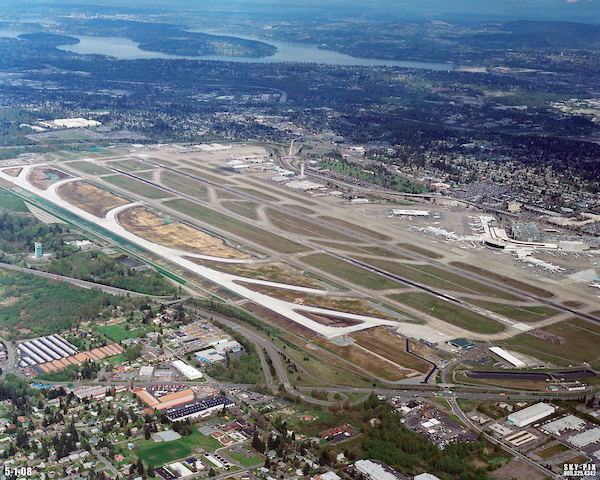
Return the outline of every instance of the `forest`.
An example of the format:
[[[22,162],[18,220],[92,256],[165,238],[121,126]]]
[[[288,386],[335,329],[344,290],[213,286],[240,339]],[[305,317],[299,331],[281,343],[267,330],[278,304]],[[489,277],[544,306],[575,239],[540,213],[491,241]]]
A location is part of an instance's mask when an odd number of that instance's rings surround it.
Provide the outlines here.
[[[61,226],[56,224],[46,225],[34,218],[25,216],[16,216],[5,212],[0,214],[0,250],[2,254],[0,257],[0,261],[7,262],[4,253],[14,254],[15,253],[33,253],[35,242],[42,242],[46,249],[61,254],[65,253],[65,248],[73,250],[73,247],[68,247],[64,245],[61,237],[66,232]]]
[[[82,321],[86,321],[95,318],[105,309],[119,304],[125,301],[125,297],[112,296],[97,289],[85,289],[27,274],[0,270],[0,297],[4,300],[0,305],[0,326],[10,332],[9,339],[41,336],[59,332],[77,325]]]
[[[128,268],[119,262],[125,258],[124,255],[114,258],[95,251],[92,251],[61,258],[53,261],[47,271],[52,273],[137,292],[152,295],[163,296],[176,294],[176,288],[157,272],[151,269],[139,271]]]

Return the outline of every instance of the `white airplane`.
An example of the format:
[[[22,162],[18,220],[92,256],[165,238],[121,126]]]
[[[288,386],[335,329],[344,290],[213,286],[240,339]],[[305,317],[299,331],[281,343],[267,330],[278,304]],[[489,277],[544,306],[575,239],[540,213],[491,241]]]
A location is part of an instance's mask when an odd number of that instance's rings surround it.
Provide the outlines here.
[[[600,278],[596,277],[593,281],[589,283],[590,288],[591,287],[600,288]]]

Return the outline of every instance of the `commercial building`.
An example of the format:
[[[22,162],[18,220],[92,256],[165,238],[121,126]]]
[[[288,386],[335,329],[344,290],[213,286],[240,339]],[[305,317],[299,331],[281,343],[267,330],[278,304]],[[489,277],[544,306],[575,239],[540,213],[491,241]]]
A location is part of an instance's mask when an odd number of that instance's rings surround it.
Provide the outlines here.
[[[544,403],[538,403],[517,412],[510,414],[507,418],[508,421],[519,427],[524,427],[532,423],[542,419],[554,413],[556,408],[554,406]]]
[[[499,347],[492,347],[488,349],[491,353],[499,357],[503,360],[507,362],[516,368],[522,368],[526,366],[526,364],[507,351]]]
[[[138,387],[132,390],[137,396],[151,408],[158,410],[165,410],[189,403],[194,401],[195,396],[192,390],[188,389],[181,390],[158,397],[154,396],[143,387]]]

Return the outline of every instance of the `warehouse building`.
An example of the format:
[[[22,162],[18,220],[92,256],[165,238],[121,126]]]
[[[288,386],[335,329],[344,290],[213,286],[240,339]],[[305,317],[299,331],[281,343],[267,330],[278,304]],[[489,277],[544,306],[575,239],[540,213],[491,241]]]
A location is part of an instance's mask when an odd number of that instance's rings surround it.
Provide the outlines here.
[[[202,378],[203,374],[200,371],[193,367],[180,360],[177,360],[172,363],[173,366],[187,378],[190,380],[196,380]]]
[[[593,429],[587,430],[579,434],[568,437],[567,441],[576,447],[581,448],[591,444],[599,443],[600,439],[600,428],[599,427]]]
[[[508,421],[519,427],[523,427],[542,419],[554,413],[556,409],[554,406],[544,403],[538,403],[517,412],[511,414],[507,417]]]

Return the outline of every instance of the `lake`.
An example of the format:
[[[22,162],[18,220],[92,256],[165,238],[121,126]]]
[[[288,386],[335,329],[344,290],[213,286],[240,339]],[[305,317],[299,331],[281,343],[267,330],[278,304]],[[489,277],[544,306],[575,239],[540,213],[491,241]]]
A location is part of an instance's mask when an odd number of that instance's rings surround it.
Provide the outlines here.
[[[269,40],[265,41],[257,37],[237,34],[224,34],[201,30],[189,30],[194,32],[232,36],[245,39],[261,41],[275,46],[278,50],[273,56],[258,58],[223,56],[184,56],[141,50],[136,42],[124,37],[106,37],[83,35],[68,35],[81,40],[77,45],[60,45],[59,49],[79,54],[99,54],[111,56],[123,60],[146,59],[185,59],[253,63],[281,63],[300,62],[335,65],[358,66],[385,66],[439,70],[445,71],[454,69],[453,65],[444,63],[409,61],[401,61],[358,58],[332,51],[320,49],[315,45],[296,44]],[[14,38],[23,32],[0,30],[0,37],[7,37]]]

